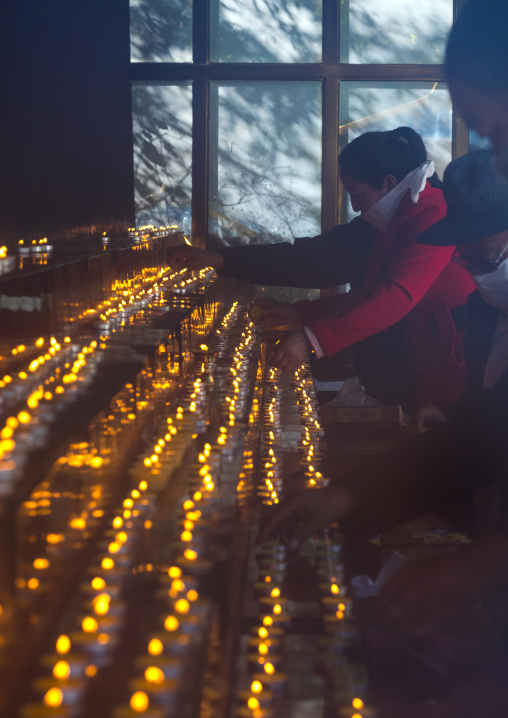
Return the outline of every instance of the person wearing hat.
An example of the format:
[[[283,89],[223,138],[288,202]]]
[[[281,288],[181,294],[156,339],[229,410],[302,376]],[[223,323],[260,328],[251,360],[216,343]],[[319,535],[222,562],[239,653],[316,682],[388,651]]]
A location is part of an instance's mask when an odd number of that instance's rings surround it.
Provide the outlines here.
[[[466,335],[467,393],[470,402],[484,388],[493,387],[504,374],[508,365],[508,183],[496,170],[494,156],[489,151],[475,152],[460,158],[450,164],[445,173],[446,179],[444,193],[448,209],[445,217],[419,237],[419,241],[428,245],[443,246],[456,245],[458,255],[474,279],[477,289],[469,298],[469,328]],[[445,419],[443,415],[436,406],[418,409],[413,418],[413,431],[420,431],[428,421]]]
[[[502,489],[498,516],[493,520],[488,532],[467,548],[439,559],[412,563],[400,570],[386,585],[380,595],[380,603],[401,626],[425,631],[437,622],[444,606],[465,598],[477,598],[508,584],[508,455],[506,448],[508,433],[508,181],[497,172],[491,151],[479,151],[454,160],[445,171],[443,180],[447,209],[445,217],[423,233],[417,240],[428,245],[457,246],[458,258],[473,276],[477,289],[469,298],[469,315],[466,330],[466,395],[461,408],[429,426],[428,430],[350,474],[338,484],[321,490],[302,491],[281,502],[264,521],[258,539],[259,543],[281,532],[289,536],[290,548],[297,549],[305,539],[337,520],[348,542],[366,539],[390,527],[410,520],[431,510],[463,522],[469,528],[472,524],[475,496],[478,490],[499,483]]]

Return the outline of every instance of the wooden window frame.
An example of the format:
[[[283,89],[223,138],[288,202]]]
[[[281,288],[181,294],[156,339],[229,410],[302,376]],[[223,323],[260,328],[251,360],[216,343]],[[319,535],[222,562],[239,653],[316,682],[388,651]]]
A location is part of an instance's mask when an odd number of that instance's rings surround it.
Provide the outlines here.
[[[131,79],[133,83],[160,84],[191,80],[193,85],[192,160],[192,236],[197,239],[207,237],[209,217],[209,145],[210,85],[212,81],[244,81],[248,80],[269,81],[320,81],[322,86],[322,189],[321,230],[325,231],[338,223],[339,197],[338,165],[339,89],[342,80],[375,81],[400,81],[445,82],[443,65],[419,64],[349,64],[340,62],[339,0],[323,0],[323,54],[321,63],[219,63],[210,61],[210,0],[193,0],[193,63],[131,63]],[[453,111],[452,128],[452,156],[456,157],[468,152],[468,130],[462,120]],[[454,0],[454,18],[467,0]]]

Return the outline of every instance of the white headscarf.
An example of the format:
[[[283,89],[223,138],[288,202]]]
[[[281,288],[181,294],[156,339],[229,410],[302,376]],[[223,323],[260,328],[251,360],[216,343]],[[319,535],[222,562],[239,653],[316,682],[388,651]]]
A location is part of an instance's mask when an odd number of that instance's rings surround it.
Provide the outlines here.
[[[417,203],[420,194],[423,190],[426,184],[427,179],[433,175],[435,171],[434,161],[425,161],[415,169],[409,173],[391,190],[379,200],[366,212],[361,216],[379,231],[385,233],[397,209],[402,198],[409,188],[411,192],[411,199],[413,203]]]

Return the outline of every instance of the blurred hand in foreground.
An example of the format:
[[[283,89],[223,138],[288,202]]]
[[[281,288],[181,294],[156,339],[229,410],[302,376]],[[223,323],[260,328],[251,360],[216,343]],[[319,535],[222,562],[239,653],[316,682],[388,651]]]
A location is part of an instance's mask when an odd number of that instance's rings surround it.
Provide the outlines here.
[[[305,540],[324,528],[343,517],[349,510],[353,503],[352,495],[339,485],[322,489],[306,489],[295,494],[269,509],[262,521],[259,533],[256,542],[261,543],[279,536],[286,536],[289,540],[289,548],[296,551]]]
[[[198,270],[208,267],[212,267],[219,270],[223,264],[223,255],[219,252],[209,251],[196,248],[186,244],[184,244],[167,249],[167,263],[174,270],[179,271],[183,269]]]
[[[444,423],[448,421],[447,417],[443,413],[436,405],[428,405],[416,410],[412,416],[406,430],[406,438],[413,438],[434,424],[439,423]]]
[[[299,323],[299,316],[295,306],[291,303],[283,302],[271,299],[257,299],[253,302],[253,306],[257,306],[261,308],[263,313],[263,323],[268,326],[294,325]]]

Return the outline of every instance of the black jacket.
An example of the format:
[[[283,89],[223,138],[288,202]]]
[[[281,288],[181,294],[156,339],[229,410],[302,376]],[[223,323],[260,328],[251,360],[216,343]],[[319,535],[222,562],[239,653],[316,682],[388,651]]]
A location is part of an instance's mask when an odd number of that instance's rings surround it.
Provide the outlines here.
[[[220,249],[225,261],[219,273],[223,277],[234,278],[255,284],[304,288],[327,288],[349,283],[354,287],[361,284],[365,267],[375,239],[376,230],[361,217],[357,217],[347,224],[339,225],[319,236],[296,238],[294,244],[287,242],[263,245],[245,245]]]

